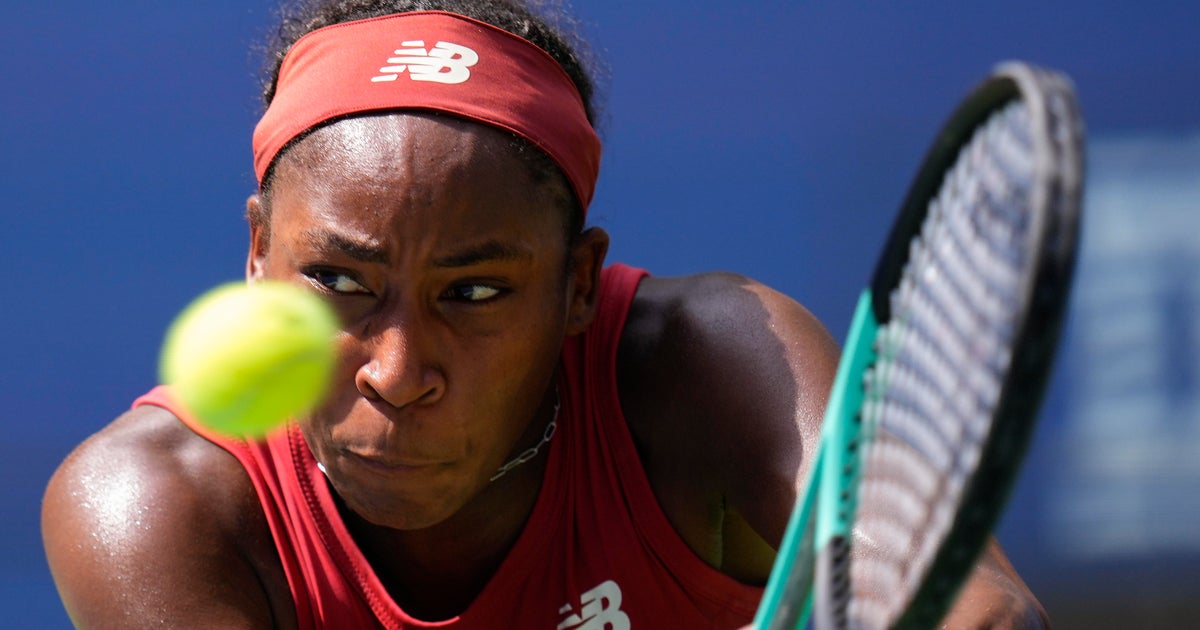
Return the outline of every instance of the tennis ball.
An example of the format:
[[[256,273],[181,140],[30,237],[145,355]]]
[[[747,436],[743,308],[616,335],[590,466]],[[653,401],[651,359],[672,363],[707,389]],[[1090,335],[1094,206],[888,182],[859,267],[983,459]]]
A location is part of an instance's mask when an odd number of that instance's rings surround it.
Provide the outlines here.
[[[169,327],[160,356],[160,378],[172,388],[174,394],[194,417],[222,434],[258,438],[290,419],[308,412],[322,400],[328,388],[336,359],[334,337],[340,326],[334,313],[319,296],[298,286],[277,282],[261,282],[253,284],[233,283],[214,288],[186,307]]]

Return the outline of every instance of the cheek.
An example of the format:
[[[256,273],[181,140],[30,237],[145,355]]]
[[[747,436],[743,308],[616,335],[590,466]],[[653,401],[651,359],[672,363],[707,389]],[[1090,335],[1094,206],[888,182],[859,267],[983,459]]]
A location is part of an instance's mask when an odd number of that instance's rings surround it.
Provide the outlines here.
[[[317,436],[327,436],[340,424],[350,417],[352,409],[362,396],[356,383],[356,375],[365,362],[361,343],[343,331],[338,336],[336,343],[338,357],[329,390],[321,405],[303,422],[306,426],[306,433],[312,433]]]
[[[495,369],[518,373],[533,370],[540,372],[536,367],[550,362],[550,370],[556,364],[566,332],[566,309],[561,286],[557,283],[546,282],[544,286],[527,291],[527,297],[512,309],[489,324],[490,333],[480,340],[480,345],[491,348],[495,355],[489,358],[480,353],[477,359],[493,364]]]

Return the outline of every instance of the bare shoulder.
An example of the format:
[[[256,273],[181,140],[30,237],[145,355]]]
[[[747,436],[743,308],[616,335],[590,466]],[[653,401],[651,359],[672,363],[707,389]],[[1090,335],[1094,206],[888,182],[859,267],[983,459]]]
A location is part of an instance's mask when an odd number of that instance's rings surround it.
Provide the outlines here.
[[[620,383],[623,401],[630,409],[651,411],[639,418],[682,417],[707,420],[706,428],[738,436],[755,435],[755,428],[782,430],[797,433],[789,442],[807,441],[816,436],[839,352],[837,343],[809,311],[792,299],[756,281],[731,273],[713,273],[677,278],[647,278],[638,289],[621,342]],[[767,445],[743,444],[756,450]]]
[[[76,448],[59,467],[47,487],[42,512],[43,540],[51,570],[67,611],[77,627],[121,626],[254,627],[277,626],[288,613],[275,586],[283,576],[250,479],[233,456],[191,431],[167,410],[147,405],[130,411]]]
[[[752,535],[773,546],[780,538],[808,457],[815,449],[820,423],[839,353],[837,343],[810,312],[794,300],[755,281],[735,274],[716,273],[678,278],[647,278],[639,288],[619,348],[618,378],[622,404],[649,475],[663,506],[684,538],[689,539],[683,515],[707,511],[707,524],[693,524],[691,529],[717,529],[725,539],[721,563],[729,564],[730,532],[746,525]]]
[[[712,378],[726,386],[707,389],[711,395],[737,394],[740,390],[787,389],[789,400],[816,388],[823,400],[829,381],[825,376],[840,354],[836,342],[816,318],[797,301],[754,280],[732,273],[712,273],[676,278],[646,278],[639,287],[622,340],[622,352],[658,361],[642,363],[656,380],[676,380],[679,368],[687,368],[688,376]],[[732,387],[729,378],[737,378],[739,387]],[[661,373],[653,373],[656,368],[668,368]],[[680,384],[691,388],[695,381]]]

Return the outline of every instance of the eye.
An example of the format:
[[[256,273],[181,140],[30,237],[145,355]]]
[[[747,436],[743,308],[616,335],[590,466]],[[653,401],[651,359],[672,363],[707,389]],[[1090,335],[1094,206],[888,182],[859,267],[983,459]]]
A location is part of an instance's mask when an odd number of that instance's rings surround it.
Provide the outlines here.
[[[482,284],[465,284],[453,286],[443,293],[443,298],[459,301],[475,303],[479,303],[486,302],[498,297],[504,293],[504,290],[490,285]]]
[[[309,279],[332,293],[341,294],[370,294],[368,290],[351,276],[345,273],[324,269],[313,269],[304,272]]]

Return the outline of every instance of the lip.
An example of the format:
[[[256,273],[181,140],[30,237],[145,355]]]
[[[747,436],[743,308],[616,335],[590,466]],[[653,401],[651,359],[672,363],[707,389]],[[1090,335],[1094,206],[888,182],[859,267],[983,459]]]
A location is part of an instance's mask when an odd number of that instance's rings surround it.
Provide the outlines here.
[[[378,474],[393,475],[409,475],[417,473],[431,471],[440,466],[441,462],[430,462],[407,460],[398,460],[359,453],[352,451],[345,451],[346,456],[354,465]]]

